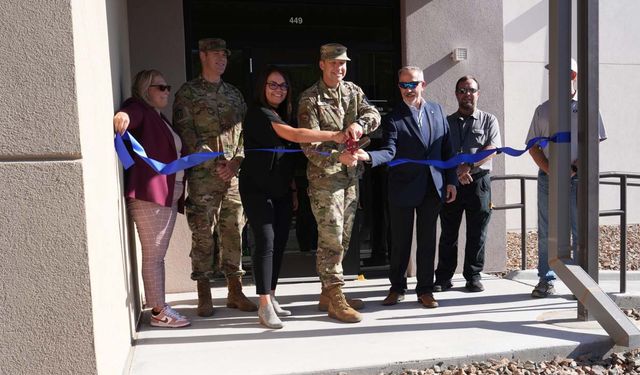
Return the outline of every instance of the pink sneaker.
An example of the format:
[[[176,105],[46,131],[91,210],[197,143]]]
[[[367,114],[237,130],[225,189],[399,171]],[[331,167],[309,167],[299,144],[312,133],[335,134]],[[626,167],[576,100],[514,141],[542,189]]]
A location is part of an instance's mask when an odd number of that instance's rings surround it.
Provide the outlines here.
[[[188,326],[191,324],[190,321],[173,309],[166,303],[165,306],[157,315],[151,314],[150,325],[157,327],[174,328],[178,328]]]

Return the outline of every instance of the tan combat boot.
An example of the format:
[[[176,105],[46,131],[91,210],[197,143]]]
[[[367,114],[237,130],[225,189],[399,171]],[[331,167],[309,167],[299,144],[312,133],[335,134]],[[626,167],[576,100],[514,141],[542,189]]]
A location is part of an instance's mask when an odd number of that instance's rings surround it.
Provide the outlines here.
[[[361,314],[348,305],[340,286],[336,286],[328,288],[327,293],[329,296],[328,316],[332,318],[347,323],[356,323],[362,320]]]
[[[243,294],[242,289],[241,276],[231,277],[227,278],[228,291],[227,302],[226,306],[230,308],[236,308],[242,311],[250,312],[259,310],[258,309],[257,305],[251,301]]]
[[[214,315],[210,285],[209,280],[197,280],[198,303],[197,310],[197,315],[203,317],[208,317]]]
[[[318,308],[319,311],[328,311],[329,304],[330,298],[329,300],[329,295],[326,289],[322,286],[322,291],[319,299]],[[345,298],[350,307],[356,310],[360,310],[363,309],[365,305],[363,301],[359,299],[355,299]]]

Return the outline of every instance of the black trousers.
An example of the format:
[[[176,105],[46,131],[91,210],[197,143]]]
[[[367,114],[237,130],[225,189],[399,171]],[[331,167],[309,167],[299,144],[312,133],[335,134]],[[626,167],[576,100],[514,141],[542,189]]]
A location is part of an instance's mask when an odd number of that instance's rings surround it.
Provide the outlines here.
[[[281,198],[271,198],[264,193],[256,192],[241,192],[242,204],[254,237],[255,245],[252,255],[253,273],[257,295],[265,295],[276,289],[284,252],[287,242],[292,215],[292,205],[290,193]]]
[[[381,166],[372,169],[371,172],[372,195],[371,199],[372,203],[372,217],[370,243],[371,243],[371,258],[386,262],[392,245],[390,230],[389,205],[387,199],[379,199],[379,197],[388,197],[388,187],[387,183],[388,175],[387,166]]]
[[[439,259],[436,274],[436,283],[442,283],[453,278],[458,260],[458,238],[463,212],[466,219],[466,240],[463,276],[468,281],[481,279],[480,273],[484,266],[486,237],[491,214],[491,184],[489,173],[474,179],[473,183],[466,185],[459,185],[457,193],[457,197],[455,201],[444,205],[440,213],[441,225],[442,230],[439,245]]]
[[[296,237],[300,251],[306,252],[311,250],[315,251],[318,247],[318,235],[317,224],[311,208],[310,200],[307,193],[308,181],[305,176],[296,176],[295,178],[298,202],[298,208],[296,212]]]
[[[393,238],[390,265],[390,277],[391,286],[390,290],[402,294],[406,293],[407,285],[407,279],[405,275],[410,257],[414,224],[414,218],[416,223],[416,234],[417,244],[416,251],[417,283],[415,291],[418,296],[432,292],[434,275],[434,267],[436,247],[436,229],[438,216],[442,202],[430,178],[422,203],[416,207],[399,207],[390,202],[389,207],[391,226],[391,233]]]

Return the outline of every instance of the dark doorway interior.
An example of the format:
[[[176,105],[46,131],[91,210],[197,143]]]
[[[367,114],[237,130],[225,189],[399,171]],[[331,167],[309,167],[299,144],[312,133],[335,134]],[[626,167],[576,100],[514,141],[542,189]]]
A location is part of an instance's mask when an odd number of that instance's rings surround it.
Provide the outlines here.
[[[187,79],[193,78],[200,71],[197,47],[197,40],[207,37],[219,37],[225,39],[232,52],[224,79],[240,89],[249,103],[253,97],[254,80],[261,68],[268,64],[274,64],[286,68],[292,76],[294,95],[298,95],[320,77],[318,62],[320,44],[338,42],[347,46],[351,61],[348,67],[347,80],[357,83],[382,113],[388,112],[399,99],[396,87],[396,72],[400,65],[400,25],[398,2],[394,0],[363,1],[359,0],[313,0],[299,1],[289,0],[267,1],[243,0],[228,1],[212,0],[184,0],[187,71]],[[388,239],[384,234],[386,229],[384,209],[381,205],[386,200],[383,187],[387,183],[384,171],[366,172],[361,184],[361,207],[358,211],[351,245],[347,257],[343,263],[345,274],[360,274],[361,257],[367,266],[385,264]],[[293,225],[282,270],[282,277],[303,277],[316,276],[314,252],[300,252]],[[372,247],[379,260],[366,261],[372,256]],[[380,132],[373,134],[375,144]]]

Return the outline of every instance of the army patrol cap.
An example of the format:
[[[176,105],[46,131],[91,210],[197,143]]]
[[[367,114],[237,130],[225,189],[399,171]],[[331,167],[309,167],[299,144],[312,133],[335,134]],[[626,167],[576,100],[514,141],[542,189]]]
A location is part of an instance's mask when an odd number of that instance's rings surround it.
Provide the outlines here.
[[[330,43],[321,46],[320,51],[320,60],[338,60],[351,61],[347,55],[347,47],[337,43]]]
[[[204,52],[209,51],[213,51],[222,50],[226,52],[227,56],[231,56],[231,51],[226,48],[226,41],[222,39],[218,38],[206,38],[204,39],[200,39],[198,43],[199,47],[199,51]]]

